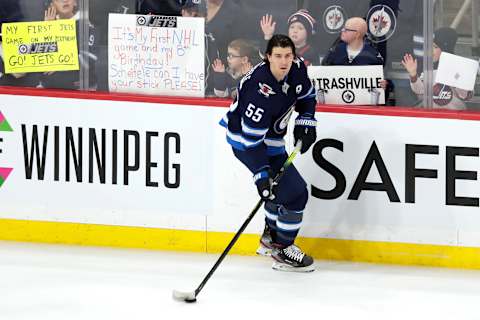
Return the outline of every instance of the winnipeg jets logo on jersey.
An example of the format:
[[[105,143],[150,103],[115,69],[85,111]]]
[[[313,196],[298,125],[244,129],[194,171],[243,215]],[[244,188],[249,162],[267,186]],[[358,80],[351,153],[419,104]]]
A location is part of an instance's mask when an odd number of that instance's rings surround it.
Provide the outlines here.
[[[266,84],[262,83],[259,83],[259,88],[258,92],[264,96],[268,98],[271,95],[277,94],[272,90],[272,88]]]
[[[286,129],[291,116],[294,110],[294,105],[293,105],[278,119],[277,120],[274,125],[274,131],[278,134],[282,134],[282,132]]]
[[[300,84],[296,86],[296,93],[297,95],[301,93],[300,92],[302,91],[302,85]]]
[[[288,94],[288,90],[290,86],[286,81],[282,86],[282,89],[283,93],[287,95]]]

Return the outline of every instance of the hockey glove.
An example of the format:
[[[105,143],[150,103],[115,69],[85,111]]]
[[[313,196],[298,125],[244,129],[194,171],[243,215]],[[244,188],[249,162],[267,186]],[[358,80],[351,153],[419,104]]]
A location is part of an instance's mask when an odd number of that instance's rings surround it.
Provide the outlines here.
[[[302,140],[302,144],[300,152],[302,154],[306,152],[316,140],[316,125],[317,123],[314,117],[309,114],[304,115],[299,115],[295,121],[295,125],[293,135],[294,133],[294,144],[297,144],[298,140]]]
[[[256,173],[253,178],[257,188],[258,192],[258,193],[263,200],[273,200],[275,197],[273,193],[273,180],[271,177],[270,170],[265,169]]]

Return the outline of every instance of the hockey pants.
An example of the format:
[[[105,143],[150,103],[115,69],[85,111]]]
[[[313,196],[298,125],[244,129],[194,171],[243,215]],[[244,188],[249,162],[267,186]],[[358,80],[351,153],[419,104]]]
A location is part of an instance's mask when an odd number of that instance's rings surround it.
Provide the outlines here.
[[[283,246],[288,246],[293,244],[300,228],[303,216],[303,211],[306,205],[308,198],[308,193],[305,182],[292,163],[286,170],[279,183],[274,190],[275,200],[265,202],[265,220],[271,231],[273,241]],[[274,173],[278,173],[280,169],[288,157],[286,151],[284,154],[269,157],[269,163]],[[233,149],[235,155],[252,173],[255,169],[250,162],[244,151]]]

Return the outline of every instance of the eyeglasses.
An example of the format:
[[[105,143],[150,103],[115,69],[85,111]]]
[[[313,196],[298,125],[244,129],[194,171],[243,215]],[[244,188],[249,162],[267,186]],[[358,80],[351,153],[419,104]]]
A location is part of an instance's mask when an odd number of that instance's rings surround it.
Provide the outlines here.
[[[233,55],[235,54],[228,53],[227,55],[227,59],[239,58],[243,56],[237,55]]]
[[[346,28],[342,28],[341,31],[342,32],[358,32],[358,30]]]

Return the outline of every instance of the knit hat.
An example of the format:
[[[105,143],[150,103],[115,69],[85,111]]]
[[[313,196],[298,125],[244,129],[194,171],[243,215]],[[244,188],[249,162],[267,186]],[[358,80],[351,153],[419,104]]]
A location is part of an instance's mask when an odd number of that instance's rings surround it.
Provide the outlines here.
[[[183,4],[182,3],[182,8],[186,9],[187,8],[192,8],[199,9],[199,8],[202,4],[202,0],[185,0]]]
[[[315,34],[315,30],[316,20],[312,17],[308,11],[309,10],[302,9],[292,14],[288,19],[288,26],[295,22],[299,22],[300,23],[304,26],[307,31],[307,36],[309,37],[313,34]]]
[[[442,51],[450,53],[454,53],[455,46],[458,38],[457,32],[453,29],[448,27],[444,27],[439,29],[438,29],[434,32],[434,36],[433,41]]]

